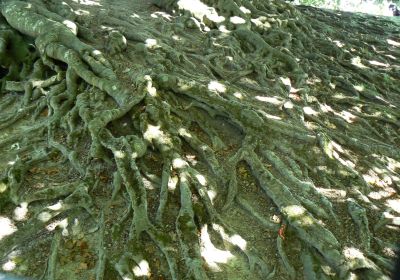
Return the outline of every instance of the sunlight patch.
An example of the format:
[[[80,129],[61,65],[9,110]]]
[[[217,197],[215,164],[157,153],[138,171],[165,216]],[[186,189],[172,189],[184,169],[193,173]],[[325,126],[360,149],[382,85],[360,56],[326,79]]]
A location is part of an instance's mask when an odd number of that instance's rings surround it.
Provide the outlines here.
[[[156,18],[158,18],[160,16],[164,18],[169,21],[171,21],[171,20],[173,17],[169,14],[164,12],[158,11],[159,12],[155,12],[151,14],[151,17]],[[139,17],[138,15],[137,17]]]
[[[226,86],[221,83],[217,81],[211,81],[208,85],[208,89],[211,91],[215,91],[221,93],[227,92],[226,91]]]
[[[350,260],[355,259],[363,259],[365,258],[363,254],[360,250],[356,248],[351,247],[349,248],[345,248],[343,251],[344,256],[348,259]]]
[[[176,189],[178,181],[178,177],[176,176],[172,176],[174,177],[170,177],[168,181],[168,190],[170,191],[174,191]]]
[[[387,43],[394,46],[399,47],[400,47],[400,43],[392,40],[391,39],[387,39]]]
[[[386,202],[386,206],[390,207],[393,210],[398,213],[400,213],[400,199],[393,199],[391,200],[387,200]]]
[[[16,262],[12,260],[8,260],[7,262],[2,265],[2,269],[5,271],[13,271],[16,267]],[[1,278],[0,279],[2,279],[4,278],[0,275]],[[6,279],[5,277],[4,279]]]
[[[49,221],[52,217],[51,213],[50,213],[46,211],[43,211],[45,212],[41,212],[38,216],[38,219],[43,222],[45,222]]]
[[[353,88],[360,92],[362,92],[364,89],[365,88],[364,85],[356,85],[352,86],[355,87]]]
[[[284,85],[291,87],[291,83],[290,78],[286,77],[280,77],[279,79],[281,80]]]
[[[204,19],[204,17],[211,21],[216,22],[214,23],[219,23],[225,20],[224,16],[219,16],[215,8],[207,6],[202,2],[198,0],[180,0],[176,3],[180,9],[186,10],[190,12],[198,19]]]
[[[10,235],[16,231],[17,231],[17,227],[15,225],[9,218],[2,216],[0,216],[0,240],[1,240],[6,236]]]
[[[274,96],[274,97],[261,96],[257,96],[254,98],[260,101],[270,103],[276,105],[280,105],[284,102],[283,101]]]
[[[362,64],[361,59],[359,56],[355,56],[357,57],[353,57],[351,60],[351,62],[353,65],[363,69],[365,68],[369,68],[368,67]]]
[[[234,95],[234,96],[239,99],[243,99],[243,95],[239,92],[236,92],[232,94]]]
[[[207,182],[206,178],[202,175],[200,174],[198,174],[195,176],[197,180],[202,186],[206,186]]]
[[[26,219],[27,218],[28,210],[28,203],[26,202],[22,202],[19,207],[15,208],[14,213],[14,220],[18,221],[22,221]]]
[[[49,209],[54,211],[61,210],[63,205],[63,203],[61,200],[56,203],[52,205],[47,207]]]
[[[288,215],[293,216],[300,216],[306,213],[306,211],[304,207],[297,205],[291,205],[282,208],[282,212],[286,212]]]
[[[192,138],[192,137],[189,131],[185,128],[179,128],[178,133],[179,131],[179,134],[185,137]]]
[[[303,108],[303,112],[307,115],[318,115],[319,113],[312,108],[308,106],[304,107]]]
[[[210,267],[215,271],[220,271],[220,269],[217,263],[227,263],[230,259],[234,257],[230,251],[221,250],[215,247],[212,243],[209,235],[207,229],[207,225],[204,225],[201,230],[200,240],[201,246],[201,255]]]
[[[242,18],[237,16],[234,16],[230,18],[230,22],[232,22],[234,24],[242,24],[246,23],[245,19]]]
[[[145,40],[145,46],[149,49],[155,49],[161,46],[158,45],[158,44],[156,39],[149,39],[151,38]]]
[[[394,55],[386,54],[385,56],[390,58],[394,60],[396,60],[396,57],[392,56]]]
[[[388,188],[384,190],[373,192],[368,193],[368,197],[377,200],[379,200],[393,196],[395,193],[396,195],[396,190],[393,190],[395,189],[388,187],[390,188]]]
[[[184,160],[180,158],[175,158],[172,162],[173,168],[176,169],[180,169],[188,166],[187,162]]]
[[[351,113],[347,111],[343,111],[338,114],[336,114],[343,118],[346,122],[351,123],[353,123],[357,118],[357,116],[356,116]]]
[[[77,35],[78,33],[78,29],[77,25],[73,22],[69,20],[64,20],[62,23],[73,33],[75,34],[73,35]]]
[[[122,151],[115,151],[114,154],[115,157],[119,159],[121,159],[125,158],[125,153]]]
[[[250,10],[243,6],[240,6],[239,9],[245,14],[249,14],[252,12]]]
[[[216,192],[213,190],[208,190],[207,193],[208,197],[209,197],[212,204],[213,204],[214,200],[216,196]]]
[[[292,101],[288,101],[283,104],[283,108],[288,109],[293,109],[294,107],[294,105]]]
[[[7,190],[7,186],[4,182],[0,182],[0,194],[6,191]]]
[[[132,271],[136,277],[141,277],[145,276],[149,277],[150,275],[150,268],[148,262],[145,260],[141,260],[138,265],[133,268]]]
[[[51,232],[55,230],[57,226],[62,229],[62,235],[64,236],[68,236],[68,232],[67,228],[68,224],[68,219],[66,218],[61,220],[57,220],[53,222],[52,222],[46,226],[46,229]]]
[[[345,46],[345,44],[338,40],[334,40],[333,42],[339,47],[341,48]]]
[[[91,6],[102,6],[101,4],[96,1],[90,0],[71,0],[74,2],[82,5]]]
[[[281,117],[272,115],[267,113],[263,113],[263,116],[269,119],[279,120],[283,120],[282,119]]]
[[[330,106],[326,104],[322,103],[320,106],[320,107],[322,111],[322,112],[326,113],[328,112],[332,112],[334,111],[331,106]]]
[[[386,68],[390,66],[389,64],[383,63],[378,61],[372,60],[367,62],[371,63],[370,64],[375,66],[386,67]]]
[[[219,233],[224,240],[229,242],[234,245],[238,246],[240,249],[245,250],[247,246],[247,242],[241,236],[237,234],[230,236],[229,235],[225,233],[225,231],[222,226],[221,226],[217,224],[212,224],[213,229]]]
[[[163,137],[163,133],[160,128],[160,126],[154,126],[149,124],[147,128],[147,129],[144,134],[143,133],[144,138],[150,142],[152,142],[152,140],[158,138]]]

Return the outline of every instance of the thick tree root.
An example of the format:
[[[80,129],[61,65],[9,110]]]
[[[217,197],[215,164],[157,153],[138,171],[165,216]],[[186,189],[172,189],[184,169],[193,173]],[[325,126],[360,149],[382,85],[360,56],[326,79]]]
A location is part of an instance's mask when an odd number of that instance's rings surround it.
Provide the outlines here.
[[[400,159],[399,144],[399,91],[396,81],[400,77],[397,46],[398,24],[384,21],[385,35],[380,28],[382,22],[364,16],[343,14],[340,18],[332,12],[303,7],[295,8],[281,1],[208,0],[197,3],[197,9],[183,1],[153,1],[161,10],[150,13],[139,9],[134,15],[105,0],[83,12],[77,1],[22,1],[8,0],[1,3],[0,34],[0,63],[8,73],[1,78],[0,113],[0,187],[0,221],[11,225],[4,235],[0,235],[0,263],[4,269],[15,263],[15,272],[45,279],[66,279],[66,273],[74,273],[82,279],[319,279],[385,279],[392,267],[393,247],[399,224]],[[41,268],[32,264],[36,258],[48,264]],[[359,30],[350,39],[342,34],[352,32],[349,27]],[[103,43],[97,35],[107,33]],[[123,2],[131,8],[139,4]]]

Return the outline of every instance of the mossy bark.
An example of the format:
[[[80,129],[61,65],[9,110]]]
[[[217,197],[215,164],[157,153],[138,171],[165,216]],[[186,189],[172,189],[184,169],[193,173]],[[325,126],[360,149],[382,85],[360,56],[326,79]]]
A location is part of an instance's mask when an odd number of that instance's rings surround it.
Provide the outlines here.
[[[347,13],[339,13],[307,7],[295,7],[280,1],[153,1],[157,8],[131,2],[92,1],[97,5],[85,6],[74,1],[8,1],[1,3],[0,36],[0,64],[10,72],[1,79],[0,114],[0,218],[18,228],[0,237],[0,259],[4,269],[10,261],[16,263],[15,273],[50,279],[116,279],[153,278],[180,279],[300,279],[384,279],[390,272],[395,236],[398,231],[400,211],[399,86],[400,71],[397,35],[400,27],[394,20]],[[23,261],[24,257],[47,263],[41,267]]]

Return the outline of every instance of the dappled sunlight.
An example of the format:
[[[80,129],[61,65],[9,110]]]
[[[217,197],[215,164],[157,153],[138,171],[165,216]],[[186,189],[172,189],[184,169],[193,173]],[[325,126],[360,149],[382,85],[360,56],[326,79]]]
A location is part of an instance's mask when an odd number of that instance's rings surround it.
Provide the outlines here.
[[[295,205],[292,205],[285,207],[283,210],[290,214],[290,216],[296,217],[294,216],[300,216],[306,213],[306,210],[301,206]]]
[[[212,228],[217,232],[219,233],[223,240],[224,240],[232,244],[237,246],[242,250],[246,250],[247,245],[247,241],[243,239],[240,235],[236,234],[234,234],[231,236],[230,236],[227,234],[222,226],[214,223],[213,225],[212,223]]]
[[[80,9],[78,9],[74,11],[75,14],[79,16],[85,16],[90,15],[90,12],[86,10]]]
[[[385,202],[385,203],[387,207],[388,207],[394,211],[398,213],[400,213],[400,199],[390,199]]]
[[[72,2],[78,3],[78,4],[86,6],[95,6],[102,7],[102,6],[99,2],[99,0],[72,0]]]
[[[114,156],[117,158],[121,159],[125,158],[126,154],[122,151],[117,151],[119,150],[115,151],[114,152]]]
[[[283,104],[283,108],[288,109],[289,109],[289,110],[294,108],[294,105],[292,101],[288,101]]]
[[[63,201],[59,200],[61,201],[59,201],[56,203],[47,207],[49,209],[53,211],[58,211],[62,209],[63,207],[63,203],[64,205]]]
[[[391,12],[388,8],[389,4],[393,2],[389,0],[377,1],[372,0],[354,1],[349,0],[335,1],[317,1],[299,0],[295,0],[293,3],[297,5],[299,4],[315,6],[319,8],[332,9],[337,11],[336,15],[342,17],[343,13],[339,11],[357,13],[363,13],[373,15],[392,16]]]
[[[188,155],[185,155],[186,160],[192,165],[195,166],[198,162],[198,160],[197,160],[195,155],[190,154],[186,154]]]
[[[2,216],[0,216],[0,241],[5,237],[12,234],[17,231],[17,228],[12,220],[6,217]]]
[[[159,11],[152,13],[151,16],[153,18],[157,18],[161,17],[169,21],[171,21],[173,19],[172,15],[169,14],[165,12]]]
[[[390,187],[394,181],[392,177],[386,174],[388,172],[384,169],[382,173],[377,170],[379,168],[375,168],[371,170],[369,170],[367,174],[363,174],[363,177],[366,182],[370,184],[380,188],[384,188],[387,192],[391,189]]]
[[[207,194],[212,204],[213,205],[214,205],[214,201],[217,195],[216,191],[212,190],[207,190]]]
[[[369,64],[376,66],[383,67],[387,68],[391,66],[388,64],[373,60],[371,60],[367,62],[369,62]]]
[[[385,40],[387,41],[387,43],[391,45],[396,47],[400,47],[400,42],[395,41],[390,39]]]
[[[307,84],[311,85],[315,85],[321,83],[322,81],[320,78],[316,77],[311,77],[313,78],[308,78],[306,82],[307,82]]]
[[[202,186],[206,186],[207,185],[207,181],[205,177],[201,174],[199,174],[195,175],[195,176],[197,180]]]
[[[174,177],[170,177],[168,181],[168,190],[172,192],[177,188],[178,182],[179,180],[177,176],[172,176]]]
[[[398,168],[400,171],[400,161],[398,161],[392,158],[387,157],[387,168],[395,173]]]
[[[165,136],[163,131],[161,130],[161,126],[158,125],[158,126],[151,125],[149,124],[146,131],[145,130],[144,137],[147,141],[151,142],[156,139],[159,138],[161,138]]]
[[[241,11],[245,14],[251,14],[251,11],[245,7],[243,6],[241,6],[239,7],[240,11]]]
[[[363,92],[365,88],[365,86],[363,85],[353,85],[354,89],[355,89],[360,92]]]
[[[358,119],[358,117],[347,111],[344,110],[338,113],[336,111],[335,114],[336,115],[342,118],[347,122],[349,123],[353,123],[354,121]]]
[[[290,78],[286,77],[281,77],[279,78],[283,84],[289,88],[293,87],[292,86]]]
[[[182,169],[188,166],[188,163],[184,160],[181,158],[175,158],[174,160],[173,158],[172,164],[174,169]]]
[[[374,191],[370,191],[372,192],[368,193],[368,197],[375,200],[380,200],[385,199],[391,197],[396,194],[396,190],[392,188],[388,187],[384,189],[386,190]],[[367,182],[372,184],[376,182],[375,181],[371,182],[368,182],[367,180]]]
[[[73,2],[78,3],[82,5],[89,6],[97,6],[101,7],[102,6],[99,2],[98,0],[72,0]]]
[[[151,273],[149,263],[145,260],[141,260],[137,265],[133,267],[132,271],[136,277],[150,277]]]
[[[334,112],[333,108],[331,106],[324,103],[320,103],[320,107],[322,112],[326,113],[330,112]]]
[[[219,93],[223,93],[226,92],[226,88],[225,85],[217,81],[212,81],[208,84],[208,88],[211,92],[212,91]]]
[[[7,190],[7,186],[4,182],[0,182],[0,194],[5,192]]]
[[[312,115],[317,116],[319,113],[312,108],[308,106],[304,106],[306,107],[303,107],[303,112],[307,115]]]
[[[182,37],[181,37],[177,35],[173,35],[171,38],[176,41],[182,41],[183,40]]]
[[[350,260],[357,259],[365,259],[365,257],[363,253],[358,249],[353,247],[347,247],[343,249],[343,253],[346,258]]]
[[[12,13],[0,8],[9,28],[25,42],[36,46],[33,61],[18,63],[17,69],[27,72],[0,80],[0,153],[6,154],[0,165],[0,199],[6,212],[0,218],[0,257],[3,270],[21,274],[20,263],[47,279],[73,276],[89,279],[119,278],[124,279],[201,279],[212,278],[263,279],[334,278],[340,276],[360,277],[369,274],[364,268],[376,268],[380,277],[389,272],[372,253],[381,258],[383,249],[393,246],[400,221],[398,127],[396,68],[398,63],[391,60],[400,45],[390,18],[379,23],[376,18],[307,7],[294,7],[287,2],[178,0],[174,1],[148,1],[72,0],[59,15],[57,1],[36,0],[29,4],[31,10],[15,23],[9,20],[23,8],[9,6]],[[44,15],[40,15],[49,30],[49,36],[34,24],[39,16],[31,12],[43,2]],[[11,258],[10,252],[21,251],[20,260]],[[0,61],[5,56],[0,45]]]
[[[53,214],[51,214],[51,213],[47,211],[44,211],[40,213],[39,214],[37,217],[37,219],[44,223],[50,220],[53,216]]]
[[[133,19],[137,18],[141,18],[140,17],[138,14],[134,13],[130,15],[130,18],[135,18]],[[162,14],[164,14],[163,12]]]
[[[8,260],[8,261],[3,264],[2,263],[1,269],[2,267],[2,270],[10,272],[11,271],[15,270],[17,266],[17,263],[13,260]],[[2,277],[0,274],[0,279],[2,279]]]
[[[255,96],[255,100],[256,99],[260,101],[268,103],[279,106],[285,101],[280,98],[280,97],[275,96],[271,97],[267,96]]]
[[[190,132],[185,128],[181,127],[180,129],[179,127],[179,131],[178,129],[179,134],[184,135],[186,137],[190,138],[192,137]]]
[[[68,228],[69,223],[67,218],[58,220],[52,222],[47,225],[46,224],[46,229],[51,232],[55,230],[57,227],[61,229],[61,232],[63,236],[67,236],[69,235]]]
[[[146,39],[145,44],[146,48],[151,49],[149,50],[153,50],[161,47],[158,43],[156,39],[154,39],[148,38],[150,39]]]
[[[180,9],[185,10],[190,12],[198,19],[202,20],[206,19],[211,21],[215,23],[220,23],[224,21],[225,17],[221,16],[220,17],[215,9],[215,8],[208,6],[199,0],[180,0],[176,2],[179,8]]]
[[[230,22],[237,25],[244,24],[246,23],[246,20],[240,17],[236,16],[232,17],[229,18]]]
[[[388,221],[388,222],[393,225],[395,225],[400,226],[400,216],[396,216],[386,211],[383,214],[383,218],[390,221]]]
[[[266,113],[265,113],[262,115],[268,119],[278,120],[282,120],[282,118],[278,116],[273,115]]]
[[[208,227],[209,226],[205,225],[201,228],[200,237],[201,255],[204,259],[209,267],[214,271],[220,271],[220,269],[218,265],[218,263],[227,263],[230,259],[234,258],[234,255],[229,251],[225,250],[221,250],[215,247],[210,238],[208,231]]]
[[[17,221],[22,221],[27,219],[28,217],[28,203],[26,202],[22,202],[14,211],[14,215],[13,219]]]
[[[235,92],[234,94],[233,92],[233,96],[241,100],[244,98],[243,94],[239,92]]]
[[[345,190],[339,189],[331,189],[318,187],[317,190],[326,197],[331,199],[334,200],[343,201],[345,200],[347,196],[347,192]]]
[[[338,40],[333,40],[333,41],[336,45],[337,46],[341,48],[342,48],[346,45],[344,43]]]
[[[361,61],[361,58],[357,56],[355,58],[354,56],[351,60],[351,62],[353,65],[362,69],[364,69],[368,68],[368,67],[364,65]]]

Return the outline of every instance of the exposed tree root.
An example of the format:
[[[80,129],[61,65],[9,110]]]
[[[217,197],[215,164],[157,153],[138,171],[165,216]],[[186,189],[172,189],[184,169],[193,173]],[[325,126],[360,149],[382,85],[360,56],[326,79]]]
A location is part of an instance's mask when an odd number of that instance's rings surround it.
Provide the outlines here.
[[[16,273],[51,279],[236,279],[385,279],[391,270],[395,238],[400,226],[399,72],[399,42],[394,39],[400,28],[392,21],[344,13],[340,16],[332,12],[305,7],[295,8],[283,2],[227,0],[221,1],[152,1],[162,10],[122,1],[120,6],[105,0],[87,8],[73,1],[22,1],[8,0],[1,3],[0,34],[0,65],[9,72],[1,78],[0,119],[0,222],[10,223],[9,231],[0,236],[0,262],[4,271],[14,262]],[[104,42],[97,38],[97,34],[106,34]],[[41,265],[35,266],[34,258],[40,259]]]

